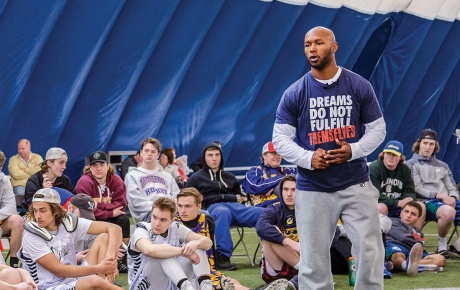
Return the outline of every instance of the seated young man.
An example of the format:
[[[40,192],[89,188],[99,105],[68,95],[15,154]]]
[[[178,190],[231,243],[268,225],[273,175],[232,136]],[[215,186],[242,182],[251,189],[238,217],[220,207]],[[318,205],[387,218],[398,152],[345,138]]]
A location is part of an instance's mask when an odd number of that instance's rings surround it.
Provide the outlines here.
[[[19,252],[19,256],[25,269],[30,272],[39,289],[54,290],[118,289],[118,287],[112,284],[117,274],[117,268],[116,255],[122,239],[120,226],[108,223],[80,219],[73,215],[68,215],[60,205],[60,196],[55,190],[48,188],[37,190],[32,199],[31,214],[33,221],[26,222],[22,246]],[[99,235],[87,254],[82,266],[77,265],[75,246],[76,241],[84,239],[87,234]]]
[[[423,234],[419,229],[415,227],[417,220],[420,216],[422,211],[421,205],[414,201],[409,201],[404,206],[400,214],[400,219],[396,218],[391,218],[391,227],[386,236],[386,242],[385,249],[386,259],[391,261],[394,265],[396,269],[406,271],[409,276],[415,276],[418,272],[418,265],[433,264],[439,267],[445,267],[445,258],[439,254],[432,254],[430,255],[423,250],[424,238]]]
[[[214,220],[208,215],[206,215],[200,211],[203,198],[201,194],[194,188],[184,188],[177,196],[177,203],[178,215],[177,219],[183,224],[189,228],[194,232],[207,237],[213,240],[214,234]],[[213,249],[206,251],[210,267],[211,279],[212,280],[214,289],[231,290],[235,289],[238,290],[245,290],[250,288],[243,286],[236,280],[225,275],[221,272],[215,269],[214,260]],[[277,280],[276,283],[273,283],[265,288],[266,290],[273,289],[285,289],[281,287],[288,282],[285,280]]]
[[[1,171],[6,158],[3,152],[0,151],[0,238],[3,236],[10,236],[10,266],[18,269],[18,262],[17,253],[21,245],[24,221],[23,221],[22,217],[17,214],[16,206],[16,202],[12,186],[8,177]]]
[[[40,164],[41,170],[32,175],[26,182],[24,201],[23,208],[28,212],[34,194],[40,189],[45,188],[62,188],[72,193],[74,192],[74,188],[69,177],[64,174],[63,173],[66,168],[68,157],[67,153],[61,148],[53,147],[48,150],[45,157],[45,160]]]
[[[246,173],[245,178],[242,183],[243,190],[247,193],[250,200],[253,205],[263,207],[268,207],[269,205],[279,201],[278,196],[274,193],[274,189],[285,175],[292,174],[296,174],[297,170],[294,168],[288,168],[281,166],[282,158],[276,151],[272,142],[267,142],[262,149],[262,162],[259,166],[250,168],[248,172]]]
[[[298,272],[298,264],[300,260],[300,248],[297,233],[294,202],[295,198],[296,177],[292,175],[288,175],[282,179],[279,186],[280,192],[280,202],[269,206],[261,215],[256,225],[256,229],[257,233],[262,240],[262,252],[261,271],[262,279],[268,283],[281,278],[292,279]]]
[[[406,163],[411,170],[418,199],[424,201],[426,206],[426,221],[436,221],[438,228],[438,247],[437,252],[442,255],[447,259],[450,258],[447,249],[447,241],[446,237],[453,223],[460,225],[460,195],[449,167],[447,164],[436,158],[436,154],[441,149],[437,138],[437,134],[434,130],[428,129],[424,129],[412,148],[413,155],[411,159]],[[460,252],[460,237],[451,245],[450,250],[458,255]]]
[[[150,222],[152,210],[151,209],[154,201],[161,197],[167,197],[174,200],[179,191],[177,184],[172,175],[164,171],[162,166],[158,162],[159,155],[161,151],[162,146],[159,140],[150,137],[143,140],[141,145],[140,152],[142,159],[141,164],[136,168],[131,169],[125,176],[125,182],[127,190],[127,199],[130,206],[131,213],[134,218],[140,221]]]
[[[210,279],[210,270],[205,250],[209,250],[212,246],[212,241],[208,238],[195,233],[175,220],[176,204],[171,198],[161,197],[152,203],[151,223],[141,222],[137,224],[128,247],[128,282],[132,290],[148,289],[169,290],[194,290],[192,283],[198,284],[201,290],[213,290],[212,283]]]
[[[5,290],[37,290],[37,286],[28,272],[23,269],[18,269],[12,268],[2,264],[0,264],[0,289]]]
[[[378,202],[378,209],[380,214],[395,218],[399,217],[402,208],[406,202],[415,200],[416,196],[414,184],[409,167],[405,163],[405,157],[403,154],[403,145],[398,141],[394,140],[388,142],[376,160],[369,165],[371,183],[378,189],[380,194]],[[421,201],[417,202],[422,206],[422,215],[417,222],[416,227],[422,229],[425,221],[425,204]]]
[[[207,143],[202,150],[202,158],[204,167],[190,177],[187,183],[187,187],[195,187],[203,196],[203,201],[202,205],[214,219],[216,225],[215,230],[216,247],[215,264],[216,268],[222,270],[237,270],[236,264],[229,262],[233,252],[233,244],[230,229],[232,225],[247,227],[254,227],[258,218],[264,209],[261,207],[248,207],[239,202],[241,195],[241,188],[235,176],[229,172],[224,171],[224,161],[222,155],[222,151],[219,145],[214,143]]]

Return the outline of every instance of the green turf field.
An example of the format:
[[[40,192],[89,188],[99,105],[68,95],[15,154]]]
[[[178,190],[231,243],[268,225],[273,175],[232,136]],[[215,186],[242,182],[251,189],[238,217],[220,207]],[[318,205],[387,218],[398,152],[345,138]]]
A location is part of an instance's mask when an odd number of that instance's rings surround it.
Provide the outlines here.
[[[443,272],[428,272],[420,273],[415,277],[409,277],[403,273],[393,273],[393,278],[385,280],[385,289],[392,290],[427,288],[447,288],[458,287],[460,290],[460,257],[452,256],[451,260],[447,260],[447,264]],[[239,269],[236,271],[230,271],[225,274],[240,281],[242,285],[253,288],[257,287],[263,284],[260,274],[258,265],[251,267],[249,260],[246,256],[234,256],[231,261],[238,265]],[[431,222],[423,229],[426,236],[426,249],[429,251],[435,251],[437,245],[436,224]],[[244,240],[248,248],[250,254],[253,255],[257,245],[258,239],[254,229],[245,229],[245,233]],[[348,284],[348,275],[334,275],[335,289],[353,289]],[[123,284],[124,289],[128,289],[127,274],[120,274],[117,280]],[[240,245],[234,254],[243,254],[243,247]],[[233,237],[236,238],[236,230],[232,230]],[[257,255],[260,257],[260,250]]]

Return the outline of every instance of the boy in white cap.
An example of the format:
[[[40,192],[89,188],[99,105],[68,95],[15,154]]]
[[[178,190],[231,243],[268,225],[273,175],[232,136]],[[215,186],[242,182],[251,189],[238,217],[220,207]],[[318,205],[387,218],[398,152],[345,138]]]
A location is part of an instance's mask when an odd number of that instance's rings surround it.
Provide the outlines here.
[[[37,191],[33,196],[31,210],[32,221],[26,223],[23,238],[23,243],[19,255],[24,267],[31,275],[39,289],[57,290],[120,289],[112,284],[117,274],[116,254],[121,243],[121,229],[116,225],[103,222],[92,221],[67,214],[61,206],[59,194],[51,188],[45,188]],[[86,234],[99,235],[89,251],[82,266],[78,266],[76,259],[75,242],[84,239]]]
[[[65,151],[61,148],[53,147],[47,151],[45,159],[41,164],[41,170],[34,174],[27,180],[25,192],[25,203],[24,208],[27,212],[31,203],[33,195],[41,188],[49,188],[56,187],[64,189],[72,193],[74,192],[74,188],[68,176],[64,175],[63,173],[66,168],[68,157]]]

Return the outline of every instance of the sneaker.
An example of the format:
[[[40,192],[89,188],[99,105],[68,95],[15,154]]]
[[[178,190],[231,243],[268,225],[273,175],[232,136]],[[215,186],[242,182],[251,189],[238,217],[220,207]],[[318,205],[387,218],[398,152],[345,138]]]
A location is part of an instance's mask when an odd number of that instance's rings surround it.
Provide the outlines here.
[[[234,285],[231,281],[230,278],[224,275],[222,275],[220,281],[220,285],[222,290],[235,290],[235,286]]]
[[[118,260],[117,267],[117,268],[120,274],[121,273],[128,273],[128,268],[126,264],[121,260]]]
[[[283,290],[287,289],[289,281],[287,279],[281,278],[283,279],[278,279],[268,284],[264,289],[265,290]]]
[[[409,255],[409,258],[407,262],[407,269],[406,271],[408,275],[412,277],[417,275],[418,271],[418,264],[422,257],[423,253],[423,247],[420,243],[416,243],[412,248]]]
[[[187,280],[183,282],[181,286],[180,290],[196,290],[191,284],[189,280]]]
[[[460,251],[455,248],[454,245],[450,245],[449,248],[450,252],[454,253],[455,255],[460,256]]]
[[[121,288],[123,288],[122,284],[120,282],[116,281],[115,280],[112,284]]]
[[[439,254],[445,258],[446,260],[449,259],[450,259],[450,257],[447,250],[440,250],[442,251],[438,251],[437,254]]]
[[[384,279],[390,279],[392,278],[392,274],[387,268],[386,263],[384,263],[384,271],[383,273]]]
[[[287,284],[286,290],[297,290],[296,286],[290,281],[288,281],[288,286]]]
[[[237,265],[233,263],[231,263],[229,258],[222,254],[218,253],[217,254],[215,258],[215,268],[218,270],[223,270],[230,271],[237,270]]]
[[[200,290],[214,290],[212,281],[208,279],[204,280],[200,283]]]

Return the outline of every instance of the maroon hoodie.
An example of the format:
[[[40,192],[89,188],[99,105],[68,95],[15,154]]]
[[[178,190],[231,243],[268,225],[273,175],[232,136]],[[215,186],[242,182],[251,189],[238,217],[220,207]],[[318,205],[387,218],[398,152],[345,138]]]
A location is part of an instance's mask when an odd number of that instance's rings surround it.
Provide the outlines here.
[[[91,171],[80,178],[75,188],[75,194],[84,193],[92,197],[95,202],[97,202],[97,206],[94,213],[96,218],[96,220],[105,221],[109,218],[113,218],[113,210],[118,207],[123,206],[123,210],[127,206],[126,191],[126,187],[122,179],[117,174],[107,174],[106,186],[102,194],[100,192],[100,187],[98,181],[93,177]]]

